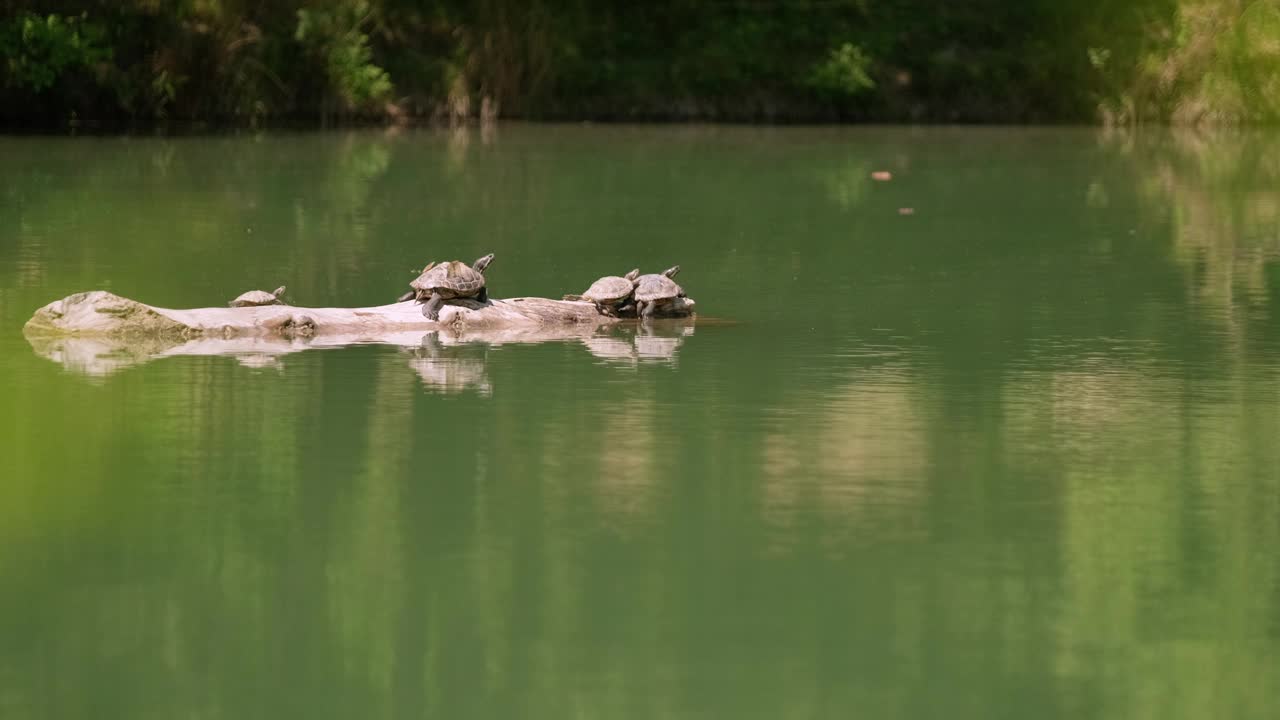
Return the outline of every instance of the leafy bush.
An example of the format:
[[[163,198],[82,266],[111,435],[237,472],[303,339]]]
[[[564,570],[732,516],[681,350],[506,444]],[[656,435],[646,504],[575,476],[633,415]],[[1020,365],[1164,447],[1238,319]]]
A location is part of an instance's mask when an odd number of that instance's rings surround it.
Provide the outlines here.
[[[327,9],[298,9],[294,38],[316,56],[320,57],[329,83],[329,88],[337,97],[346,111],[375,110],[378,102],[386,100],[391,94],[393,87],[389,76],[385,70],[374,63],[368,35],[361,29],[370,21],[370,8],[366,1],[339,3]]]
[[[825,60],[814,67],[807,79],[808,84],[820,91],[838,96],[852,96],[875,87],[875,83],[867,73],[871,61],[861,48],[851,43],[846,42],[831,51]]]
[[[111,57],[111,50],[105,43],[105,30],[101,25],[87,20],[85,16],[39,15],[26,11],[7,21],[0,21],[0,55],[5,58],[5,81],[9,86],[40,92],[53,87],[60,77],[68,73],[90,67]]]

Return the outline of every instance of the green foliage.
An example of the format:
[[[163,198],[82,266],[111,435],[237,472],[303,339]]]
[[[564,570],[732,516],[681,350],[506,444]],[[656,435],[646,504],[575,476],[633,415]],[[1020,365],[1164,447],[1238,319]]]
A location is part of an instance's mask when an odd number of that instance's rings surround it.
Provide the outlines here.
[[[1109,67],[1096,67],[1111,79],[1101,103],[1108,118],[1118,123],[1169,122],[1180,125],[1214,125],[1269,124],[1280,121],[1280,4],[1280,0],[1178,0],[1156,25],[1160,32],[1148,34],[1157,40],[1142,48],[1130,64],[1111,63]]]
[[[871,61],[861,48],[851,43],[846,42],[831,51],[826,59],[815,66],[806,81],[817,90],[839,96],[852,96],[875,87],[875,83],[867,73]]]
[[[326,9],[298,9],[294,38],[322,60],[331,91],[336,95],[347,110],[367,110],[389,97],[393,87],[389,76],[385,70],[374,63],[368,35],[361,29],[370,19],[368,2],[359,1],[338,4]]]
[[[1106,48],[1099,48],[1091,47],[1087,49],[1090,65],[1097,70],[1101,70],[1105,69],[1111,56],[1111,51]]]
[[[241,124],[298,118],[476,116],[484,109],[533,118],[1066,122],[1102,119],[1117,123],[1158,122],[1227,124],[1280,122],[1280,0],[1078,0],[980,1],[938,4],[935,0],[713,3],[696,0],[351,0],[118,0],[64,0],[51,15],[48,1],[7,0],[0,29],[0,124],[59,125],[72,115],[106,127],[178,120]]]
[[[59,78],[66,73],[90,67],[111,57],[111,49],[105,45],[105,30],[99,25],[87,20],[86,16],[40,15],[28,11],[0,24],[0,53],[5,59],[6,83],[15,87],[40,92],[53,87]]]

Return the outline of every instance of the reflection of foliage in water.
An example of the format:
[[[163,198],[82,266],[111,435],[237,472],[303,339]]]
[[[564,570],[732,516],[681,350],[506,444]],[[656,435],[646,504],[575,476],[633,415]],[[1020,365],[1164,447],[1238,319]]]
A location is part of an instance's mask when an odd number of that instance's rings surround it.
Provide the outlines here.
[[[1185,131],[1155,138],[1140,137],[1128,143],[1125,152],[1140,160],[1145,193],[1153,209],[1170,212],[1173,257],[1184,270],[1190,292],[1215,316],[1242,331],[1239,322],[1257,313],[1270,311],[1269,300],[1280,288],[1269,288],[1269,272],[1280,260],[1280,204],[1273,189],[1280,178],[1280,139],[1264,133],[1198,133]]]
[[[101,265],[126,260],[145,269],[153,258],[165,258],[165,265],[139,277],[142,282],[122,291],[165,304],[166,296],[178,299],[204,284],[203,304],[214,304],[253,286],[287,284],[298,297],[314,297],[326,274],[353,273],[378,251],[370,243],[369,229],[378,212],[372,190],[389,166],[391,155],[386,140],[374,134],[336,135],[300,154],[293,145],[306,139],[177,139],[134,144],[127,140],[97,141],[88,156],[78,141],[44,140],[15,141],[0,179],[4,194],[17,200],[0,211],[0,223],[16,228],[16,243],[0,249],[0,253],[28,247],[28,260],[38,266],[59,265],[76,257]],[[70,292],[91,287],[112,287],[112,277],[64,273],[49,290]],[[312,252],[317,235],[333,238],[338,266]],[[57,242],[48,241],[50,229],[60,234]],[[294,277],[281,279],[285,267]]]
[[[1251,370],[1232,371],[1211,390],[1138,358],[1098,359],[1048,374],[1029,370],[1010,379],[1005,389],[1004,462],[1046,486],[1038,491],[1061,502],[1061,579],[1054,591],[1063,610],[1055,631],[1054,673],[1094,689],[1110,718],[1159,713],[1173,717],[1266,717],[1271,700],[1261,688],[1278,680],[1266,671],[1275,648],[1256,631],[1272,622],[1274,607],[1257,592],[1280,581],[1275,564],[1257,549],[1280,542],[1271,500],[1263,510],[1253,504],[1280,491],[1273,468],[1280,462],[1280,414],[1273,403],[1244,403],[1241,398],[1258,390],[1261,379]],[[1100,693],[1110,676],[1134,678],[1134,692]],[[1046,437],[1066,438],[1053,453],[1028,454],[1024,449],[1044,444]],[[1214,626],[1212,635],[1189,629]]]
[[[834,168],[826,172],[825,183],[828,189],[828,193],[832,200],[843,209],[853,208],[861,204],[870,180],[869,175],[872,170],[869,162],[865,161],[849,162],[838,168]]]

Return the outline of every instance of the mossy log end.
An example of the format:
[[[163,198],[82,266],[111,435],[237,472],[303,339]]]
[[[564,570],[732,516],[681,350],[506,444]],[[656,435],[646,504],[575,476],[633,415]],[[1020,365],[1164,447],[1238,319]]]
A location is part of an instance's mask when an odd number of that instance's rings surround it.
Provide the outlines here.
[[[309,308],[279,305],[257,307],[174,309],[154,307],[101,290],[72,295],[39,308],[23,329],[27,335],[123,336],[153,336],[176,338],[266,336],[302,337],[334,334],[363,335],[373,339],[384,333],[448,328],[457,331],[569,325],[597,326],[620,322],[599,313],[593,304],[531,297],[493,300],[483,304],[472,300],[453,300],[441,309],[438,322],[429,321],[421,314],[421,305],[413,301],[364,308]],[[670,318],[692,316],[695,302],[683,297],[667,311]]]

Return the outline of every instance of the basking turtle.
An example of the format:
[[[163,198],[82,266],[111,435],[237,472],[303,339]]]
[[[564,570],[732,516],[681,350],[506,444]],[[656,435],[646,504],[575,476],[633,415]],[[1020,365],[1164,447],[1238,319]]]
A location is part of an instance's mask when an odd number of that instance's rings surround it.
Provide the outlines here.
[[[671,279],[680,271],[680,266],[676,265],[664,271],[660,274],[649,274],[641,276],[637,279],[634,293],[638,316],[643,317],[651,316],[658,307],[670,305],[673,300],[684,295],[684,290]]]
[[[430,267],[411,283],[411,287],[416,291],[419,301],[428,298],[422,312],[425,317],[433,321],[438,320],[439,310],[445,300],[459,298],[473,298],[485,304],[488,300],[483,273],[494,258],[494,254],[489,254],[476,260],[474,264],[469,266],[459,261],[452,261],[436,264]]]
[[[418,297],[419,291],[411,285],[411,289],[407,292],[398,297],[396,302],[404,302]],[[423,268],[420,274],[425,273],[430,270],[436,265],[436,261],[432,261]]]
[[[632,270],[624,276],[609,276],[603,277],[594,282],[581,296],[583,300],[594,303],[600,312],[607,315],[616,315],[628,305],[635,287],[636,280],[639,275],[639,268]]]
[[[242,294],[229,303],[229,307],[248,307],[274,305],[280,305],[284,304],[280,298],[286,290],[285,286],[281,286],[271,293],[259,290],[250,291]]]

